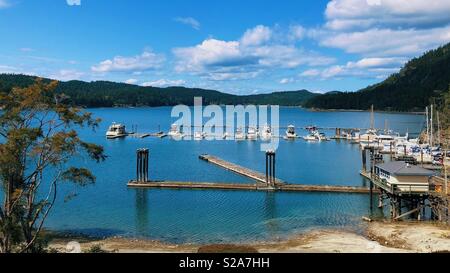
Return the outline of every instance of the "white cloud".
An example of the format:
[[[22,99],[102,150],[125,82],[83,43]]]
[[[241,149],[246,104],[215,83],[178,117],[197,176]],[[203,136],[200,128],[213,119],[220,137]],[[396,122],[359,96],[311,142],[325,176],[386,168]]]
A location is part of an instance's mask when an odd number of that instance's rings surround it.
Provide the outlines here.
[[[260,45],[270,40],[272,36],[272,30],[268,27],[261,25],[259,25],[254,28],[246,31],[241,39],[241,42],[243,46],[253,46]]]
[[[18,73],[19,70],[15,67],[10,66],[6,65],[0,65],[0,73]]]
[[[348,62],[344,65],[337,65],[331,66],[322,70],[317,69],[313,69],[307,70],[300,74],[300,77],[309,78],[319,78],[324,79],[346,77],[377,78],[375,79],[384,78],[393,73],[398,72],[400,68],[406,61],[405,59],[401,58],[364,58],[355,62]]]
[[[347,67],[352,68],[380,68],[393,67],[391,66],[397,67],[403,65],[407,60],[403,58],[364,58],[356,62],[349,62],[347,63]]]
[[[401,64],[406,60],[420,55],[429,50],[450,42],[450,1],[446,0],[425,1],[420,0],[333,0],[328,3],[325,13],[326,21],[324,27],[306,30],[306,36],[318,41],[320,46],[341,49],[347,53],[354,54],[366,59],[364,62],[389,61],[388,57],[401,58]],[[364,65],[363,62],[355,65]]]
[[[321,74],[320,70],[316,69],[311,69],[307,70],[301,73],[300,76],[305,77],[313,77],[317,76]]]
[[[333,34],[324,32],[318,35],[321,45],[329,47],[333,47],[342,49],[349,53],[353,53],[362,54],[370,56],[412,56],[420,54],[426,51],[437,47],[450,41],[450,26],[429,29],[407,29],[401,30],[395,29],[371,29],[363,31],[336,33]]]
[[[402,28],[420,28],[446,24],[450,23],[450,1],[446,0],[433,0],[431,1],[421,0],[333,0],[328,3],[325,14],[328,21],[326,26],[331,29],[338,30],[358,28],[384,27],[393,28],[401,27]]]
[[[211,38],[204,41],[200,44],[192,47],[180,48],[173,49],[173,52],[177,60],[175,70],[178,72],[186,72],[199,75],[207,79],[214,80],[226,80],[249,79],[256,77],[265,71],[269,70],[284,69],[293,69],[302,65],[315,66],[319,66],[328,65],[334,62],[334,59],[323,56],[317,53],[305,50],[297,47],[291,43],[285,43],[279,39],[274,38],[273,32],[270,28],[263,26],[258,26],[245,32],[240,40],[232,41],[225,41]],[[288,34],[284,33],[285,37],[284,41],[289,40]],[[300,38],[297,33],[296,39]]]
[[[104,73],[105,72],[124,72],[143,71],[158,68],[161,66],[165,59],[164,56],[155,53],[149,50],[145,50],[141,55],[130,57],[116,56],[111,60],[109,59],[101,62],[97,65],[92,66],[91,69],[94,72]]]
[[[136,79],[129,79],[125,81],[125,83],[130,84],[135,84],[139,81]]]
[[[84,74],[85,73],[76,70],[66,69],[61,69],[63,70],[59,70],[58,72],[51,75],[50,74],[50,78],[62,81],[79,80]]]
[[[282,84],[286,84],[293,83],[294,81],[294,79],[292,78],[284,78],[280,80],[279,83]]]
[[[66,0],[67,4],[70,6],[80,6],[81,4],[81,0]]]
[[[303,26],[299,25],[291,25],[289,29],[289,33],[288,38],[291,40],[299,40],[303,39],[306,35],[307,31]]]
[[[241,52],[239,42],[235,41],[228,42],[214,39],[209,39],[204,41],[200,44],[194,47],[182,48],[174,49],[174,53],[179,60],[176,69],[179,72],[184,72],[188,71],[193,72],[202,72],[206,66],[232,66],[249,62]]]
[[[181,86],[185,84],[186,82],[183,80],[171,80],[162,79],[158,80],[149,82],[145,82],[141,85],[148,87],[148,86],[157,87],[162,87],[177,86]]]
[[[187,25],[191,26],[194,29],[199,30],[201,25],[197,20],[191,17],[176,17],[178,18],[174,18],[174,21]]]

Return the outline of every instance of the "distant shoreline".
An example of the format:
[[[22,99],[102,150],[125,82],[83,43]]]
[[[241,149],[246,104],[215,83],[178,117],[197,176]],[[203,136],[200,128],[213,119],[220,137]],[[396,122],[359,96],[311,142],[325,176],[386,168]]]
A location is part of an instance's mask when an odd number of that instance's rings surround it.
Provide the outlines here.
[[[309,108],[305,108],[301,106],[292,106],[278,105],[279,107],[284,108],[298,108],[303,109],[309,112],[370,112],[370,110],[345,109],[325,109]],[[171,106],[165,105],[160,106],[123,106],[101,107],[91,107],[77,106],[85,109],[135,109],[152,108],[175,107],[176,105]],[[374,113],[394,114],[417,115],[424,115],[424,112],[408,111],[410,112],[400,111],[375,110]],[[260,104],[255,106],[271,106],[271,105],[266,105]],[[225,105],[218,105],[223,107],[227,105]],[[193,107],[191,104],[189,107]],[[204,106],[209,106],[205,104]],[[248,105],[243,105],[246,106]],[[273,106],[277,105],[272,105]]]

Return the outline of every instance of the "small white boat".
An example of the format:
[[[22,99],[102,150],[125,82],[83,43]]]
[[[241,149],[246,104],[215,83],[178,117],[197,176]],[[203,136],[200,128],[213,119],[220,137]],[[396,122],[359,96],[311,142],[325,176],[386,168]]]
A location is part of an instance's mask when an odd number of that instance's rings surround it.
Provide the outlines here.
[[[297,135],[295,131],[295,126],[291,125],[289,125],[287,130],[286,133],[286,134],[285,138],[288,139],[296,139],[297,137]]]
[[[115,123],[113,123],[108,129],[108,130],[106,133],[106,137],[109,139],[121,138],[127,136],[126,130],[124,125]]]
[[[238,128],[236,131],[235,136],[235,140],[245,140],[246,138],[246,136],[242,129],[243,128]]]
[[[258,136],[258,132],[255,128],[251,127],[249,127],[247,134],[247,139],[252,140],[257,140]]]
[[[205,138],[206,137],[206,133],[202,132],[195,132],[194,135],[194,139],[199,140],[201,140]]]
[[[316,130],[312,130],[314,131],[310,131],[310,134],[302,138],[305,140],[308,141],[319,141],[319,142],[323,141],[327,141],[327,139],[325,135]]]
[[[270,140],[272,137],[272,131],[270,126],[269,125],[265,125],[262,130],[260,134],[261,135],[261,139],[266,140]]]
[[[230,136],[228,132],[225,132],[222,137],[225,141],[227,139],[230,138]]]
[[[306,141],[317,141],[319,140],[316,135],[312,132],[306,136],[305,136],[302,138]]]
[[[170,129],[168,133],[168,137],[169,136],[173,138],[183,138],[184,136],[180,130],[177,124],[173,124]]]

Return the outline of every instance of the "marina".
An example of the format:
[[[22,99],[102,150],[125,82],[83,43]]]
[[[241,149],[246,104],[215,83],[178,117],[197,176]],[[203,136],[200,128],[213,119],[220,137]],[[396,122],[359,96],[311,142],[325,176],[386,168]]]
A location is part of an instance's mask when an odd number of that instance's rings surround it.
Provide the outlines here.
[[[107,140],[103,133],[97,134],[87,131],[82,134],[91,141],[104,145],[109,157],[105,164],[90,165],[98,177],[97,184],[83,189],[83,196],[67,203],[61,200],[59,206],[49,220],[49,227],[60,230],[70,229],[89,235],[121,234],[125,236],[139,236],[158,239],[169,242],[216,242],[229,235],[235,240],[271,239],[275,236],[287,236],[314,226],[327,228],[342,227],[357,231],[363,215],[371,219],[391,218],[388,205],[379,210],[376,205],[378,191],[374,189],[374,210],[370,211],[370,181],[359,174],[362,168],[361,149],[358,144],[343,138],[332,141],[308,142],[300,138],[314,126],[329,137],[338,135],[350,130],[369,128],[369,112],[337,112],[333,113],[313,112],[295,108],[280,108],[280,124],[296,124],[295,131],[300,136],[293,141],[282,140],[287,127],[279,130],[269,125],[272,136],[281,140],[276,151],[276,178],[284,182],[283,189],[273,189],[264,183],[199,158],[200,155],[209,155],[260,174],[259,181],[266,177],[265,153],[260,151],[263,130],[258,127],[259,137],[256,141],[247,140],[235,141],[232,134],[225,139],[180,141],[177,137],[129,137]],[[133,124],[139,127],[138,134],[163,131],[167,136],[173,121],[170,117],[170,107],[162,108],[108,109],[92,109],[95,115],[105,119],[98,131],[105,132],[115,120],[135,131]],[[382,128],[386,119],[390,120],[389,125],[403,136],[409,131],[411,137],[417,137],[425,119],[417,115],[387,114],[375,113],[375,128]],[[148,183],[133,183],[136,178],[136,150],[144,147],[149,149]],[[61,191],[71,193],[71,189],[64,186]],[[247,136],[247,128],[242,128],[243,136]],[[390,160],[390,154],[385,154],[385,160]]]

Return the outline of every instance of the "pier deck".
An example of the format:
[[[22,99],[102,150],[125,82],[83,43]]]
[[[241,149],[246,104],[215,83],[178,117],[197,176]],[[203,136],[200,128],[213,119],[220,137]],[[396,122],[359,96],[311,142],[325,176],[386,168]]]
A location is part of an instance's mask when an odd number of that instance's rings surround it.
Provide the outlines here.
[[[272,190],[288,192],[311,192],[334,193],[343,193],[366,194],[370,193],[369,188],[362,187],[340,186],[318,185],[285,184],[280,185],[275,189],[269,189],[264,185],[259,183],[251,184],[227,183],[192,182],[179,182],[175,181],[153,182],[148,182],[144,183],[135,181],[130,181],[127,186],[131,188],[153,189],[198,189],[209,190],[207,189],[216,190],[243,190],[250,191],[267,190]]]
[[[250,178],[258,182],[262,183],[266,183],[266,175],[262,173],[246,168],[230,162],[224,160],[214,156],[208,155],[204,154],[206,155],[200,155],[199,157],[200,159],[218,166],[246,177]],[[279,179],[276,179],[275,182],[276,185],[280,185],[285,184],[285,182]]]

